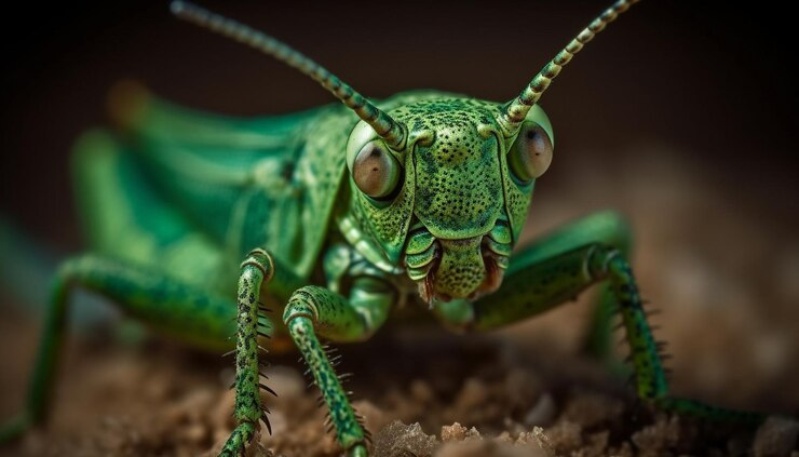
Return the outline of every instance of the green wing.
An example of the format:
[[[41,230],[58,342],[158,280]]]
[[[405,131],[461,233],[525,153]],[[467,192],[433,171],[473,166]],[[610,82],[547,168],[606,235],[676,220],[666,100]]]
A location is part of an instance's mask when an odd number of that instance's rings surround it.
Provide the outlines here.
[[[254,247],[267,247],[282,264],[291,266],[295,274],[307,278],[316,263],[329,227],[332,210],[345,169],[345,148],[347,136],[355,122],[354,117],[337,106],[321,108],[291,115],[251,118],[235,118],[190,110],[156,98],[138,86],[127,84],[111,93],[112,112],[121,126],[123,139],[134,153],[135,162],[162,198],[189,220],[192,226],[205,232],[239,260]]]

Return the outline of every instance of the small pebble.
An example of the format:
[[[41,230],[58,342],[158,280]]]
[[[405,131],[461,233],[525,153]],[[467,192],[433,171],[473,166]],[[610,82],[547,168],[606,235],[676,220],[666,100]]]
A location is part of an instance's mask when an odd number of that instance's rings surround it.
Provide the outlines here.
[[[523,419],[523,423],[528,426],[542,426],[550,424],[556,416],[557,410],[554,399],[549,392],[545,392],[541,394],[536,402],[525,415]]]
[[[753,444],[753,450],[755,457],[774,457],[790,455],[797,445],[797,437],[799,437],[799,422],[786,418],[771,416],[758,428]]]
[[[422,429],[418,422],[410,425],[406,425],[399,421],[395,421],[378,432],[374,439],[374,455],[384,456],[404,455],[403,452],[410,455],[415,455],[420,457],[432,455],[439,443],[435,436],[427,435]]]
[[[451,425],[442,426],[440,435],[442,442],[461,441],[465,439],[466,435],[467,429],[457,422],[456,422]]]

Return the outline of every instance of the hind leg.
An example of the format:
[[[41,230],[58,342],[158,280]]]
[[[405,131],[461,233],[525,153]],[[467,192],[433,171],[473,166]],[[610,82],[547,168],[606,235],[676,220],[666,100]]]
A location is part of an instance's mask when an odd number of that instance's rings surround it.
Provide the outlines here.
[[[78,287],[100,294],[110,299],[125,312],[148,324],[199,345],[220,348],[232,345],[227,339],[234,333],[235,304],[229,299],[215,296],[202,289],[181,283],[163,273],[133,264],[94,255],[86,255],[65,262],[59,269],[52,288],[50,305],[45,317],[35,363],[23,412],[11,422],[0,429],[0,441],[5,441],[46,419],[61,347],[64,339],[70,291]]]
[[[86,135],[78,144],[75,159],[75,180],[93,252],[67,261],[59,268],[53,283],[24,412],[14,421],[0,428],[0,439],[6,440],[46,418],[50,392],[66,327],[65,322],[73,289],[81,288],[108,298],[127,314],[155,328],[202,347],[215,348],[230,346],[228,339],[235,332],[235,267],[228,276],[234,278],[227,287],[225,256],[220,248],[194,229],[149,188],[122,147],[109,134],[94,132]]]

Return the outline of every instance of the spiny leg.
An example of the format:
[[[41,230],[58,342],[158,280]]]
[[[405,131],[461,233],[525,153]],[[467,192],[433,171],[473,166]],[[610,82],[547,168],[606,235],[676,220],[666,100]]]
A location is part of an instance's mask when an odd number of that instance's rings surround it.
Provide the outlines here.
[[[712,406],[695,400],[676,398],[669,395],[667,382],[658,345],[653,337],[634,277],[629,263],[618,251],[598,248],[589,261],[592,273],[598,277],[604,276],[608,278],[617,298],[619,312],[622,317],[622,323],[626,331],[626,338],[630,347],[635,374],[636,387],[639,397],[652,401],[654,405],[661,409],[692,417],[717,421],[729,421],[758,424],[765,419],[764,415]]]
[[[363,457],[367,456],[366,443],[368,437],[341,384],[341,380],[327,356],[324,346],[318,341],[317,334],[334,341],[355,341],[367,339],[383,324],[390,308],[396,299],[392,288],[378,279],[364,277],[356,280],[349,295],[349,299],[327,289],[316,286],[306,286],[294,293],[285,309],[283,318],[291,336],[300,351],[329,410],[329,429],[335,429],[337,440],[350,457]]]
[[[238,306],[236,338],[236,374],[234,386],[236,393],[234,415],[238,423],[225,444],[220,456],[243,455],[247,445],[251,443],[256,435],[259,420],[263,420],[271,434],[271,426],[267,417],[268,409],[261,403],[260,390],[264,389],[273,394],[275,393],[260,382],[260,368],[258,336],[268,337],[272,329],[264,327],[264,321],[259,316],[259,298],[262,284],[270,282],[275,270],[274,263],[271,256],[265,251],[258,249],[251,252],[241,265],[241,272],[238,284]]]
[[[233,330],[231,324],[235,309],[232,301],[213,296],[206,291],[181,282],[158,271],[133,264],[94,255],[86,255],[65,262],[59,269],[52,290],[50,305],[46,314],[36,359],[23,413],[0,429],[0,442],[4,442],[20,434],[30,427],[45,421],[51,397],[51,390],[64,338],[67,311],[70,293],[74,287],[80,287],[110,298],[125,312],[167,333],[204,347],[220,349],[229,345],[228,338]]]
[[[474,303],[475,319],[473,327],[479,330],[485,330],[521,320],[552,308],[574,297],[584,289],[597,282],[609,280],[626,333],[626,340],[630,347],[636,392],[640,398],[662,409],[694,417],[719,421],[731,421],[757,424],[765,418],[760,414],[736,411],[712,406],[693,400],[670,397],[658,345],[652,334],[633,275],[628,262],[618,250],[602,244],[593,243],[523,265],[517,265],[507,276],[499,291]]]

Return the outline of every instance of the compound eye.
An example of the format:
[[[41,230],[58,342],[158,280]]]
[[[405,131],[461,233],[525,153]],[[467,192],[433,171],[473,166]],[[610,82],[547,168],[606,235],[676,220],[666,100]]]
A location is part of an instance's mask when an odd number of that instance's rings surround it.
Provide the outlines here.
[[[358,153],[354,161],[352,169],[352,176],[358,188],[368,196],[375,199],[385,199],[393,195],[397,189],[401,172],[400,167],[395,158],[388,152],[387,148],[378,141],[372,141],[364,146]]]
[[[539,125],[532,123],[527,123],[522,129],[519,135],[513,145],[509,154],[509,164],[512,171],[516,178],[524,183],[528,183],[544,174],[551,164],[553,152],[552,142],[545,130]]]

